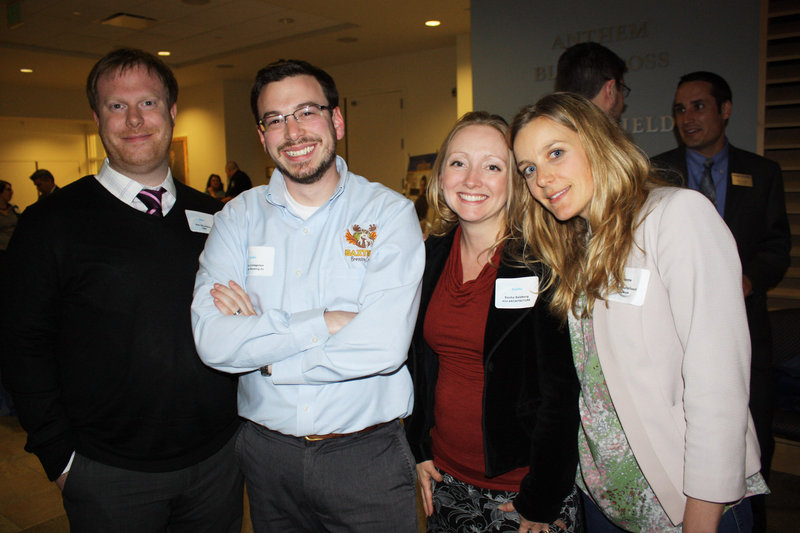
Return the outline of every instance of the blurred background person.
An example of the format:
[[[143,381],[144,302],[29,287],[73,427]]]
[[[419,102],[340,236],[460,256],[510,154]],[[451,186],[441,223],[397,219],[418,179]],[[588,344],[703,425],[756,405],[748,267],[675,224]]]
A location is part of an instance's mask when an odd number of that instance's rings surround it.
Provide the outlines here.
[[[427,176],[423,176],[420,178],[419,189],[419,193],[414,202],[414,207],[424,236],[426,239],[430,229],[430,222],[428,218],[429,206],[427,196]]]
[[[553,275],[544,284],[553,291],[551,310],[569,323],[575,365],[581,385],[578,484],[583,493],[588,531],[740,532],[752,529],[750,500],[741,498],[768,491],[759,470],[759,449],[748,407],[750,345],[741,286],[741,271],[735,241],[710,202],[697,192],[660,185],[646,157],[600,109],[577,94],[555,93],[522,110],[513,121],[510,135],[518,167],[534,199],[523,229],[529,253],[548,264]]]
[[[46,196],[59,189],[59,187],[55,184],[53,175],[49,170],[43,169],[37,169],[30,177],[37,190],[39,198]]]
[[[223,184],[220,175],[212,173],[207,180],[206,189],[207,194],[215,198],[222,199],[225,195],[224,185]]]
[[[226,203],[231,200],[244,191],[252,188],[252,183],[250,178],[246,173],[239,169],[238,164],[234,161],[229,161],[226,165],[226,169],[225,169],[228,180],[228,189],[222,201]]]
[[[624,60],[611,50],[597,42],[582,42],[567,48],[559,58],[557,65],[557,74],[554,87],[556,91],[571,92],[585,97],[602,109],[613,120],[618,123],[625,108],[625,99],[630,95],[630,89],[624,82],[624,76],[628,69]]]
[[[8,244],[16,226],[19,214],[17,206],[10,203],[13,193],[12,184],[6,181],[0,179],[0,266],[2,266],[3,260]],[[0,384],[0,416],[14,415],[14,410],[10,396]]]
[[[11,183],[0,179],[0,265],[11,237],[16,227],[19,215],[18,207],[10,202],[13,195],[13,191]]]
[[[540,267],[526,268],[510,259],[512,251],[521,247],[520,221],[529,198],[520,179],[514,179],[514,160],[506,140],[507,124],[500,116],[475,111],[461,117],[441,146],[428,185],[428,199],[440,222],[426,242],[426,266],[423,278],[421,304],[409,358],[415,389],[415,407],[405,427],[414,454],[429,531],[547,531],[553,521],[570,531],[577,531],[579,515],[574,479],[577,464],[578,388],[567,331],[549,311],[546,294],[539,294]]]

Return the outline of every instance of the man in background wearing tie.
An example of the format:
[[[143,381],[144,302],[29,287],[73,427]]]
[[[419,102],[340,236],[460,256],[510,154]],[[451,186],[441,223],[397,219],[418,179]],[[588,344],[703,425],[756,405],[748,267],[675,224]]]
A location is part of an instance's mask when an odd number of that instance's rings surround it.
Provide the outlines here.
[[[732,93],[727,81],[712,72],[699,71],[681,76],[674,99],[673,113],[677,129],[684,146],[653,157],[653,165],[673,172],[664,178],[701,192],[713,202],[736,240],[743,271],[742,285],[752,346],[750,406],[761,450],[762,474],[767,481],[775,445],[771,428],[774,409],[774,376],[772,364],[772,339],[767,307],[767,290],[777,285],[784,276],[790,261],[791,238],[785,203],[781,169],[774,161],[729,145],[724,131],[732,111]],[[764,528],[763,496],[752,500],[757,532],[761,521]],[[687,221],[687,230],[691,230],[691,221]]]
[[[83,178],[29,208],[21,218],[6,255],[2,292],[13,305],[3,306],[1,326],[5,344],[1,360],[4,383],[13,396],[21,424],[28,434],[26,449],[38,456],[48,477],[60,487],[72,531],[87,532],[129,531],[134,532],[240,532],[242,509],[242,481],[233,452],[233,437],[239,425],[236,409],[236,377],[218,373],[203,365],[196,353],[190,326],[190,307],[197,264],[219,202],[172,179],[168,155],[177,108],[178,85],[170,69],[156,57],[140,50],[118,49],[99,60],[87,79],[87,94],[107,156],[99,173]]]

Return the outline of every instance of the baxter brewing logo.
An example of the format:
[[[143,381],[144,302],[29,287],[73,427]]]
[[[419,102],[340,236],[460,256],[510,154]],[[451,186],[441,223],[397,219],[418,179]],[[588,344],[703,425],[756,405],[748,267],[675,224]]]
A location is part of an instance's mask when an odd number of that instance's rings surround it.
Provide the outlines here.
[[[359,224],[354,224],[351,228],[346,231],[345,238],[347,244],[345,248],[345,256],[350,257],[352,261],[367,261],[371,253],[370,247],[372,246],[377,236],[377,226],[374,224],[369,225],[368,229],[363,229]]]

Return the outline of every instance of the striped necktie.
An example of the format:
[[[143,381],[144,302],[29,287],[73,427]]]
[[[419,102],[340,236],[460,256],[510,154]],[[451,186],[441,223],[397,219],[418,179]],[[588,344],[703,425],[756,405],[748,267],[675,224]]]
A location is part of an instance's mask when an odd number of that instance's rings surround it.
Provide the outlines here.
[[[147,207],[147,214],[161,217],[163,216],[162,209],[162,195],[166,190],[162,187],[156,190],[144,189],[139,193],[137,194],[137,198]]]
[[[716,191],[712,175],[712,167],[714,163],[712,159],[706,159],[703,164],[704,168],[700,181],[699,191],[704,195],[716,206]]]

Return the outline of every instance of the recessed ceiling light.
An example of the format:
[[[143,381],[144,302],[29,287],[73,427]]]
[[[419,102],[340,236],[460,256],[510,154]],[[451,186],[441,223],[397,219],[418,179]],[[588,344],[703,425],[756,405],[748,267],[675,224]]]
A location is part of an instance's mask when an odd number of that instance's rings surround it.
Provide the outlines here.
[[[22,73],[32,73],[34,72],[33,69],[27,68],[21,68],[20,71]]]
[[[164,57],[172,55],[171,54],[171,52],[169,51],[158,51],[157,54]]]
[[[442,23],[438,20],[429,20],[425,22],[425,25],[429,27],[436,27],[440,25]]]

